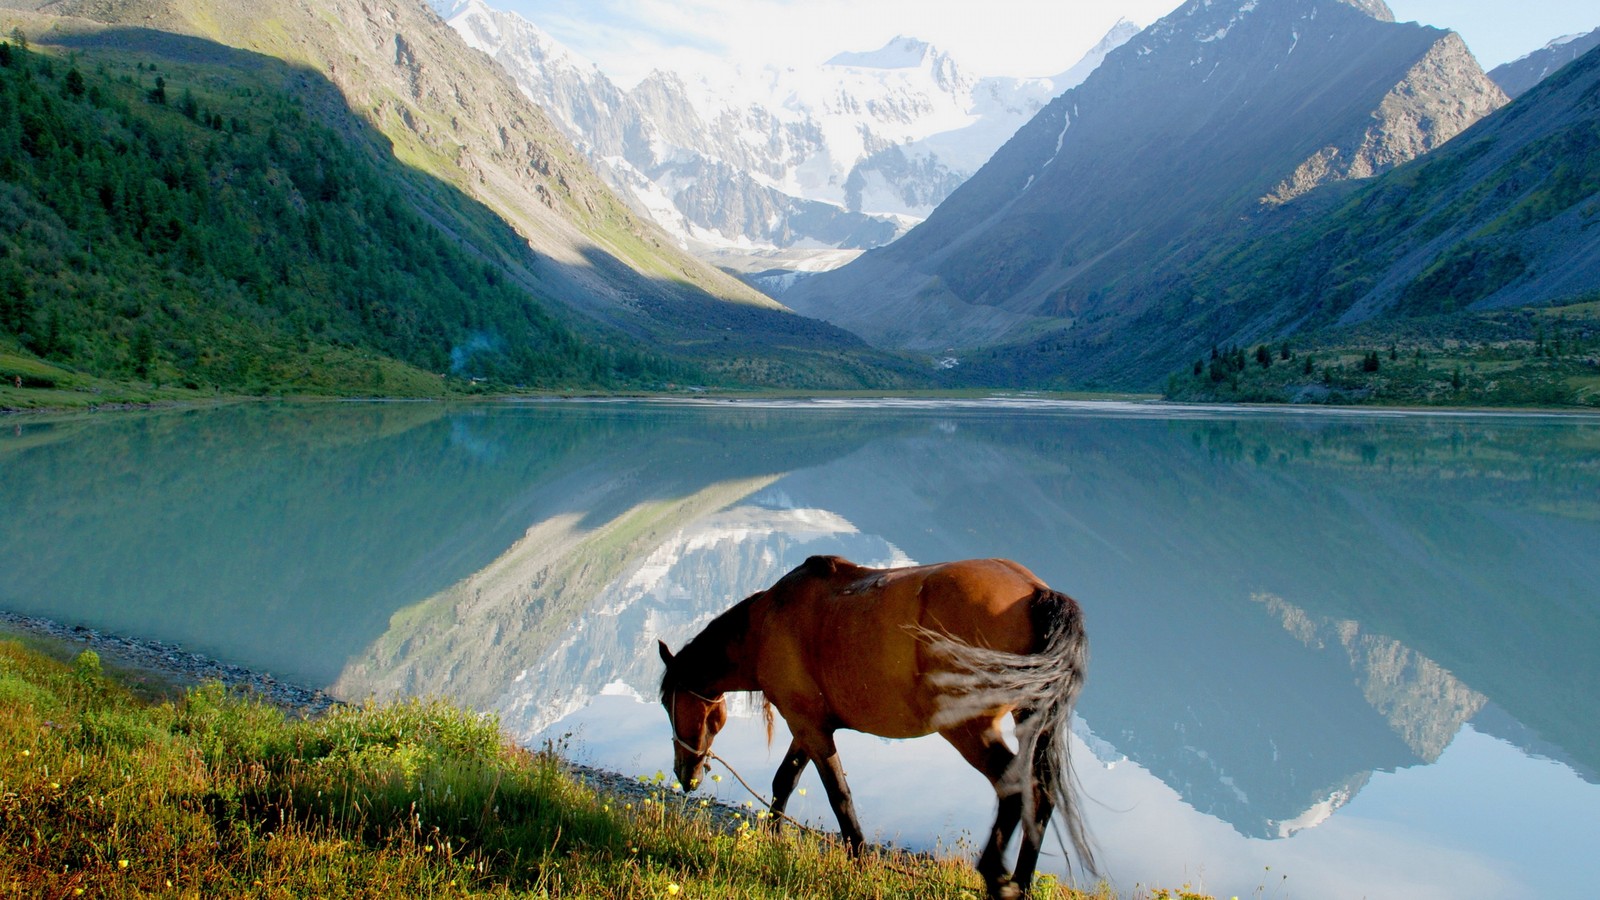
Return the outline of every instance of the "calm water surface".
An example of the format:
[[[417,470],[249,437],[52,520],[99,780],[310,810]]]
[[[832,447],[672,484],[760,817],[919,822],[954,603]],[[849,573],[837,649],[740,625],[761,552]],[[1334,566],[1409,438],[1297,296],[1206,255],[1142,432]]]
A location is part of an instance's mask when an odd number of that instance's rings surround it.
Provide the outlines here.
[[[498,714],[520,740],[564,739],[578,758],[634,774],[670,768],[665,716],[651,699],[659,673],[656,638],[679,647],[715,614],[817,552],[883,565],[994,555],[1016,558],[1085,605],[1092,647],[1091,678],[1080,705],[1075,752],[1103,862],[1117,886],[1191,883],[1224,898],[1535,898],[1592,889],[1600,879],[1600,569],[1600,418],[1311,413],[996,403],[538,404],[454,408],[427,404],[272,406],[6,422],[0,434],[0,607],[187,646],[349,697],[442,693]],[[988,824],[994,802],[985,782],[937,738],[899,743],[849,734],[840,745],[867,831],[912,846],[956,845]],[[755,719],[737,719],[717,750],[764,785],[787,740],[769,749]],[[811,777],[799,814],[833,827],[820,787]],[[729,778],[714,792],[743,801]]]

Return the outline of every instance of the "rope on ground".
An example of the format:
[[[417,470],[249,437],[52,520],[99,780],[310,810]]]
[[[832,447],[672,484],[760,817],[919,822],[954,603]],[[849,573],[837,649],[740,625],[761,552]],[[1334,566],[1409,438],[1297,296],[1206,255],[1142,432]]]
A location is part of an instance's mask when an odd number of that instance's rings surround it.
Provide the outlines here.
[[[837,835],[811,827],[784,812],[773,809],[772,803],[746,781],[731,764],[714,752],[707,751],[706,757],[719,763],[757,800],[764,806],[775,820],[787,821],[803,831],[831,844],[847,846]],[[921,874],[898,865],[888,859],[882,859],[881,864],[894,871],[912,878],[921,877]]]

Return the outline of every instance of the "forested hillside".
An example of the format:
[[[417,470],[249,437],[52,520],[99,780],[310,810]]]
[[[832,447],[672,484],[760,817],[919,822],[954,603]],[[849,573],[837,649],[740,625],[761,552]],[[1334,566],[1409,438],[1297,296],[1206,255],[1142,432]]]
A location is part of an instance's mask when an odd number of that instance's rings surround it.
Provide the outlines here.
[[[104,55],[63,57],[35,52],[17,31],[0,48],[0,339],[13,339],[27,352],[99,375],[234,390],[295,389],[416,393],[428,389],[379,355],[430,372],[540,386],[621,385],[681,377],[681,368],[636,348],[585,341],[543,303],[506,279],[498,265],[462,249],[406,202],[371,159],[307,115],[298,102],[262,78],[200,65],[161,66]]]

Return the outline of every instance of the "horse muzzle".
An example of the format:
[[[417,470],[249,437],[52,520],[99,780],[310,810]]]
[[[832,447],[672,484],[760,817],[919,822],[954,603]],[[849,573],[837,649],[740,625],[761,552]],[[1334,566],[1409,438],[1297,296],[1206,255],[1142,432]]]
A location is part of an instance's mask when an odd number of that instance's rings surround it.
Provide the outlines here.
[[[705,771],[709,754],[697,755],[691,755],[686,753],[674,763],[674,773],[684,792],[693,791],[699,787]]]

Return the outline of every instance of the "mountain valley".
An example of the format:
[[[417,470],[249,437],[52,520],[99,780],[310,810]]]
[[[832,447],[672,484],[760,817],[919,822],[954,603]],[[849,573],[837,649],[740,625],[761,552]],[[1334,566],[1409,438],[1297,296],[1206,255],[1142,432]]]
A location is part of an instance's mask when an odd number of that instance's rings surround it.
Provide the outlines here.
[[[658,69],[626,90],[524,18],[469,0],[443,5],[332,0],[318,10],[275,1],[259,15],[235,16],[200,0],[10,0],[0,15],[15,60],[0,125],[6,151],[0,258],[0,406],[39,405],[118,383],[209,392],[433,395],[504,388],[674,390],[690,387],[835,389],[992,388],[1164,391],[1171,399],[1583,405],[1600,402],[1600,292],[1595,33],[1566,37],[1486,74],[1456,33],[1396,20],[1382,0],[1191,0],[1142,32],[1124,20],[1072,70],[1035,80],[976,76],[929,42],[902,36],[873,51],[840,51],[811,70],[741,70],[723,81]]]
[[[848,327],[879,345],[927,350],[1007,344],[1049,332],[1078,343],[1107,337],[1145,308],[1164,281],[1174,278],[1201,247],[1239,220],[1307,193],[1319,185],[1376,174],[1439,145],[1506,101],[1502,91],[1485,77],[1457,35],[1399,23],[1338,0],[1215,3],[1193,0],[1118,49],[1080,86],[1054,100],[921,226],[896,243],[832,273],[807,280],[784,297],[795,309]]]
[[[804,281],[783,297],[794,309],[844,325],[876,344],[934,354],[978,383],[1162,389],[1175,398],[1424,402],[1594,402],[1600,398],[1600,372],[1582,352],[1598,332],[1587,307],[1574,306],[1565,363],[1520,374],[1509,391],[1493,376],[1475,381],[1479,354],[1543,357],[1549,345],[1538,335],[1567,326],[1535,319],[1482,319],[1482,310],[1589,301],[1600,288],[1592,241],[1596,185],[1583,60],[1562,71],[1571,88],[1560,98],[1537,89],[1494,116],[1507,101],[1454,33],[1394,22],[1383,3],[1188,3],[1115,52],[1082,86],[1059,97],[917,230],[843,268]],[[1190,368],[1204,380],[1227,351],[1271,344],[1274,357],[1291,343],[1328,351],[1306,384],[1219,393],[1166,379]],[[1361,375],[1340,381],[1343,355],[1400,351],[1395,336],[1373,341],[1350,331],[1365,321],[1400,316],[1410,321],[1407,356],[1440,356],[1427,383],[1387,392]],[[1402,229],[1406,237],[1374,244],[1384,228]]]
[[[270,246],[281,225],[243,224],[237,239],[277,256],[274,283],[291,291],[267,310],[208,305],[200,298],[248,289],[249,276],[226,272],[223,284],[186,288],[190,310],[212,310],[224,317],[205,326],[182,314],[145,318],[146,326],[111,326],[73,306],[79,288],[48,274],[66,244],[92,245],[95,236],[79,227],[70,190],[63,201],[39,194],[48,173],[29,173],[17,215],[47,229],[56,218],[29,205],[67,203],[66,225],[38,265],[28,255],[43,245],[18,242],[5,253],[15,261],[8,301],[17,348],[93,373],[138,378],[161,377],[232,390],[418,391],[375,377],[368,363],[318,389],[325,354],[376,353],[428,371],[523,384],[590,386],[679,382],[859,386],[896,384],[898,363],[870,350],[846,332],[793,314],[767,297],[677,249],[671,240],[616,199],[547,119],[486,59],[472,52],[428,10],[408,4],[332,3],[317,13],[292,3],[236,17],[199,2],[87,2],[0,12],[27,67],[17,77],[64,78],[80,64],[94,71],[78,79],[113,78],[129,129],[148,132],[152,159],[173,153],[166,141],[195,141],[210,131],[194,206],[172,211],[180,227],[200,233],[217,215],[206,204],[236,197],[207,187],[236,180],[249,166],[225,154],[242,140],[212,117],[232,118],[258,138],[272,136],[273,123],[238,112],[230,97],[266,98],[264,107],[292,117],[279,128],[320,129],[305,165],[323,171],[337,159],[341,178],[366,185],[361,199],[393,191],[389,211],[366,210],[369,223],[396,218],[439,248],[423,253],[381,237],[375,243],[416,263],[447,256],[446,268],[489,283],[511,316],[551,322],[553,337],[534,339],[474,299],[441,301],[448,311],[424,312],[395,298],[394,290],[353,283],[334,270],[327,277],[355,288],[342,314],[355,323],[338,334],[321,334],[329,294],[315,283],[295,284],[296,258]],[[90,299],[125,290],[145,304],[171,292],[150,280],[191,279],[248,251],[210,252],[198,243],[176,254],[140,232],[137,251],[118,259],[161,256],[155,269],[109,263]],[[308,210],[336,195],[301,179],[282,194],[279,215],[297,233]],[[385,339],[368,313],[381,304],[411,337],[408,351]],[[371,236],[331,236],[319,252],[336,255],[375,245]],[[105,130],[94,100],[114,88],[94,81],[84,134]],[[295,162],[275,157],[263,162],[267,185],[279,185]],[[20,105],[8,109],[19,142],[38,129]],[[549,365],[551,341],[558,356],[576,347],[587,361],[576,368]],[[171,82],[171,103],[151,103],[157,79]],[[83,341],[52,342],[50,329],[77,328]],[[493,367],[462,367],[461,356],[498,359]],[[250,349],[269,345],[268,362],[249,363]],[[195,332],[221,335],[203,349],[196,349]],[[73,143],[66,149],[80,156],[96,145]],[[31,151],[13,158],[31,164],[44,158]],[[115,227],[121,210],[106,211]]]

